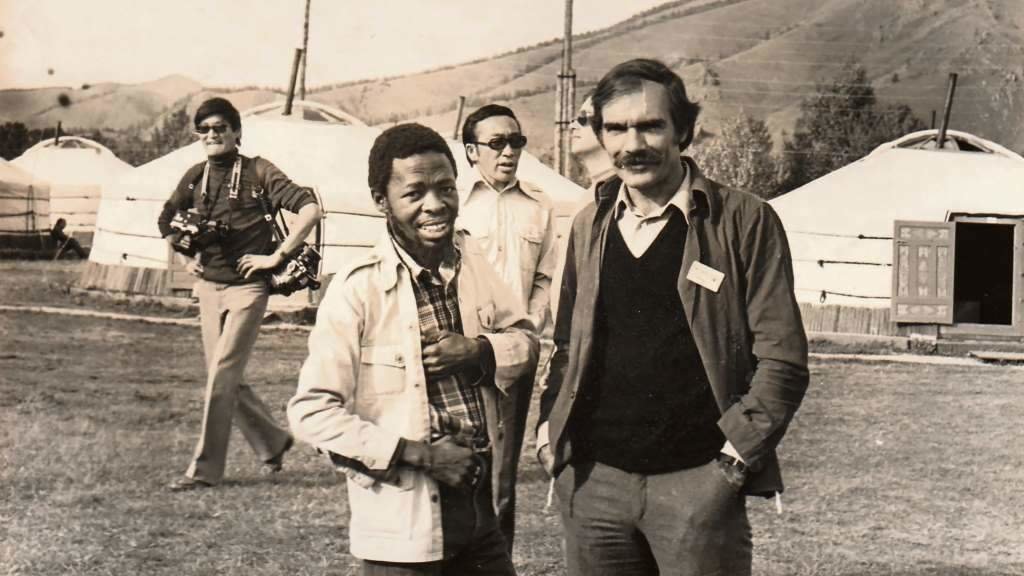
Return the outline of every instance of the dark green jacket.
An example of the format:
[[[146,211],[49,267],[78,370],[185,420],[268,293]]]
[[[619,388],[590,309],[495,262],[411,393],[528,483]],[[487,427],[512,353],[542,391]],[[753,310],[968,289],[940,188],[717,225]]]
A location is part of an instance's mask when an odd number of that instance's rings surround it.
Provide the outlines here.
[[[771,206],[753,195],[728,189],[702,177],[692,159],[684,158],[693,177],[687,217],[689,224],[677,289],[721,414],[718,425],[751,469],[743,492],[765,496],[782,491],[783,486],[775,449],[804,396],[808,384],[807,341],[795,296],[791,257],[783,226]],[[600,267],[621,181],[616,177],[597,186],[596,199],[575,217],[569,241],[554,334],[555,352],[541,398],[539,424],[548,423],[548,438],[554,455],[556,476],[572,459],[573,408],[581,388],[590,384],[594,361],[595,312],[600,288]],[[725,274],[717,294],[685,278],[695,260]]]

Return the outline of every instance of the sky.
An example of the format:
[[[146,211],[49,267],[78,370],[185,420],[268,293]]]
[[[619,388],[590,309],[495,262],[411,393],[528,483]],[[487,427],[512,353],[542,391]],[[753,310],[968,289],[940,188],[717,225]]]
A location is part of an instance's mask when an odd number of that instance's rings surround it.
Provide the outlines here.
[[[296,46],[301,46],[304,0],[0,0],[0,89],[93,84],[103,82],[140,83],[179,73],[210,87],[258,85],[286,87]],[[312,0],[307,83],[309,87],[360,79],[398,75],[476,59],[563,36],[565,1],[555,0]],[[573,0],[573,33],[600,29],[667,0]]]

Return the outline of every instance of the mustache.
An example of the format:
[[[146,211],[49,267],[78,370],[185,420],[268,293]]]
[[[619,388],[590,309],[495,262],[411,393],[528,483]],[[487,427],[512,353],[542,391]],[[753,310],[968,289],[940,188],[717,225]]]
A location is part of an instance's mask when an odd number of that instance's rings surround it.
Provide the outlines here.
[[[616,168],[622,168],[628,165],[634,165],[659,164],[664,161],[664,155],[654,150],[637,150],[639,151],[625,153],[613,159],[613,163]]]

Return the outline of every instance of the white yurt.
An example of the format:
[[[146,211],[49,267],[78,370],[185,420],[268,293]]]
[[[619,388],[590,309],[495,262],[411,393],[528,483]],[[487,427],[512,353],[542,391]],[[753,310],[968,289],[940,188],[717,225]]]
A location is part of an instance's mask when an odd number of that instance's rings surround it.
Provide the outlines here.
[[[296,183],[314,188],[324,206],[322,276],[332,275],[372,246],[383,231],[383,219],[372,202],[367,185],[367,159],[372,142],[381,129],[365,126],[342,112],[312,102],[296,101],[294,114],[282,117],[283,102],[243,112],[241,153],[248,156],[262,156],[275,164]],[[198,142],[146,164],[124,175],[106,190],[97,220],[97,232],[88,267],[81,280],[82,287],[140,294],[169,295],[190,289],[192,280],[176,270],[175,259],[159,233],[156,222],[163,205],[180,178],[188,168],[206,157]],[[544,187],[565,215],[584,191],[570,181],[562,178],[531,156],[524,154],[519,175]],[[470,170],[459,143],[450,142],[459,165],[460,179],[469,177]],[[307,108],[321,111],[311,120]],[[308,303],[313,295],[298,295]],[[294,294],[288,304],[298,302]],[[331,118],[321,115],[331,111]]]
[[[22,256],[33,252],[42,254],[50,225],[49,212],[49,186],[6,160],[0,159],[0,254],[8,256]]]
[[[50,184],[50,211],[51,221],[56,222],[58,218],[64,218],[67,223],[66,231],[86,246],[90,245],[103,187],[123,173],[130,170],[132,166],[118,158],[105,146],[89,139],[72,136],[63,136],[40,141],[11,162],[36,177]]]
[[[964,132],[948,131],[943,149],[937,148],[938,130],[925,130],[882,145],[863,158],[771,201],[786,229],[792,251],[798,301],[802,303],[806,325],[812,330],[890,334],[922,331],[933,334],[1024,334],[1024,290],[1021,284],[1024,225],[1024,158],[996,144]]]

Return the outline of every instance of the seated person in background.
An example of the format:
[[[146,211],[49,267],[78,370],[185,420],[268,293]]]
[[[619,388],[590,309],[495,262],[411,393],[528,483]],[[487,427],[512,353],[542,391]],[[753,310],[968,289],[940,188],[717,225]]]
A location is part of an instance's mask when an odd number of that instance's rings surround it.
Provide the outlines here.
[[[54,261],[60,258],[66,250],[73,251],[80,259],[88,259],[88,253],[75,238],[68,236],[64,231],[67,223],[64,218],[59,218],[50,230],[50,235],[56,243],[57,249],[54,257]]]

